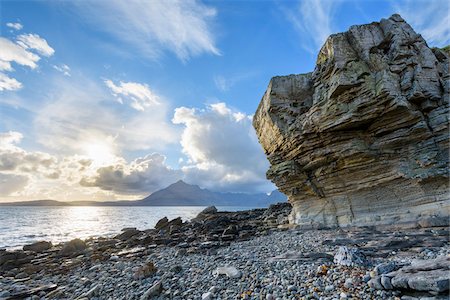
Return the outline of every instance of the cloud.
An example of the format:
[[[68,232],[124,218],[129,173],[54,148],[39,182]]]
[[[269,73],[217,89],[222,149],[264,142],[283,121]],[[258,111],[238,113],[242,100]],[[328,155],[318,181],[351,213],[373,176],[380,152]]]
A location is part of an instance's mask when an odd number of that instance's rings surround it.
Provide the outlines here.
[[[257,140],[251,121],[251,117],[227,107],[225,103],[218,103],[209,106],[203,110],[181,107],[176,109],[173,120],[174,124],[181,124],[185,126],[182,136],[181,143],[184,152],[189,159],[188,163],[182,168],[186,180],[204,187],[229,191],[245,191],[250,192],[265,191],[273,187],[265,178],[265,173],[269,166],[262,149]]]
[[[17,39],[17,44],[6,38],[0,37],[0,72],[0,84],[0,91],[7,91],[5,90],[13,91],[22,88],[22,83],[6,74],[3,72],[10,72],[14,71],[11,63],[14,63],[34,69],[37,67],[37,63],[42,57],[28,50],[36,50],[40,55],[49,56],[53,55],[54,51],[45,40],[35,34],[28,34],[24,35],[20,35]]]
[[[17,43],[25,49],[31,49],[35,50],[40,54],[47,57],[51,56],[55,53],[54,49],[49,46],[46,40],[40,37],[39,35],[35,34],[22,34],[17,37]]]
[[[120,81],[119,85],[114,84],[111,80],[105,80],[104,82],[108,88],[110,88],[113,95],[117,97],[118,101],[123,104],[122,96],[124,96],[132,101],[131,107],[139,111],[143,111],[147,108],[160,104],[158,96],[151,90],[147,84],[143,84],[132,82],[124,82]]]
[[[21,175],[9,174],[1,173],[0,171],[0,196],[8,196],[16,192],[23,190],[23,188],[27,185],[29,178],[26,176]]]
[[[233,76],[227,77],[226,77],[222,75],[218,75],[214,76],[214,82],[216,86],[220,91],[225,92],[229,90],[235,85],[242,81],[246,80],[252,77],[256,73],[252,72],[245,72],[247,73],[238,74]]]
[[[27,151],[19,146],[23,138],[23,134],[13,131],[0,133],[0,196],[19,199],[38,199],[79,200],[88,199],[93,200],[118,199],[136,199],[167,186],[172,183],[182,178],[182,171],[172,169],[165,164],[165,156],[155,153],[136,159],[129,163],[123,157],[118,157],[109,164],[99,165],[88,155],[63,155],[55,156],[45,152]]]
[[[13,29],[17,30],[21,30],[23,27],[24,26],[20,23],[10,23],[12,22],[8,23],[7,22],[6,26]]]
[[[13,78],[12,78],[1,72],[0,73],[0,91],[8,90],[13,91],[22,88],[22,83]]]
[[[58,71],[62,73],[66,76],[71,76],[70,71],[71,71],[70,67],[65,64],[61,64],[59,65],[53,65],[53,68]]]
[[[448,1],[444,0],[427,1],[423,0],[417,1],[403,0],[401,1],[396,1],[392,3],[393,7],[406,21],[410,23],[414,30],[422,35],[428,43],[434,46],[442,47],[448,45],[450,42],[450,5]]]
[[[37,67],[36,63],[40,60],[39,56],[33,53],[28,51],[19,45],[5,38],[0,37],[0,66],[3,66],[2,70],[12,71],[11,62],[14,62],[20,65],[26,66],[32,69]]]
[[[178,130],[170,121],[167,101],[163,101],[164,97],[158,97],[159,105],[155,105],[150,109],[141,111],[123,106],[112,100],[109,90],[98,82],[81,76],[63,77],[59,75],[49,79],[47,83],[52,93],[45,95],[45,99],[35,99],[41,105],[28,109],[33,111],[35,115],[33,123],[35,129],[36,141],[50,149],[67,154],[88,154],[95,155],[96,148],[108,148],[111,157],[120,154],[122,150],[127,151],[140,150],[148,152],[158,152],[163,150],[169,145],[175,144],[178,140],[179,134]],[[108,144],[99,146],[100,142]]]
[[[182,60],[205,53],[218,55],[219,51],[215,45],[214,37],[211,30],[216,13],[215,9],[195,0],[180,0],[166,1],[162,0],[146,1],[129,1],[113,0],[111,1],[78,1],[71,4],[76,6],[77,11],[96,26],[109,33],[123,43],[127,43],[152,59],[156,59],[165,51],[170,51],[174,53]]]
[[[80,184],[87,187],[98,187],[104,190],[112,191],[119,194],[127,194],[138,195],[151,193],[167,186],[179,180],[182,176],[181,171],[169,168],[165,163],[165,156],[155,153],[141,158],[136,159],[129,164],[121,163],[104,167],[97,169],[96,174],[90,177],[85,177],[81,179]]]
[[[282,10],[285,14],[287,18],[293,25],[300,35],[302,46],[308,51],[314,54],[320,49],[330,34],[332,34],[335,30],[332,21],[336,5],[338,5],[339,1],[323,0],[301,0],[295,9],[284,7],[282,7]]]

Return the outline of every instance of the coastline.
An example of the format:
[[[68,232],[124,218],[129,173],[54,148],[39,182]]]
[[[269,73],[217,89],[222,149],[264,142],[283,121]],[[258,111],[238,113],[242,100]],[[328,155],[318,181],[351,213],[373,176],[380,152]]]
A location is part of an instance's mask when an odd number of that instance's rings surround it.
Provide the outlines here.
[[[206,209],[191,221],[161,219],[154,229],[140,231],[133,228],[127,228],[113,238],[77,239],[63,244],[53,245],[38,243],[33,246],[25,247],[26,251],[0,251],[0,299],[349,299],[415,299],[410,297],[432,296],[436,299],[446,299],[450,253],[448,226],[385,230],[378,230],[374,228],[358,228],[307,230],[292,227],[287,224],[287,216],[290,211],[289,204],[277,204],[269,208],[235,212],[218,212],[213,208]],[[416,290],[407,284],[406,288],[386,287],[388,277],[390,285],[397,285],[396,278],[405,277],[408,269],[415,268],[415,258],[428,265],[427,274],[421,282],[422,290]],[[380,264],[394,265],[380,272]]]

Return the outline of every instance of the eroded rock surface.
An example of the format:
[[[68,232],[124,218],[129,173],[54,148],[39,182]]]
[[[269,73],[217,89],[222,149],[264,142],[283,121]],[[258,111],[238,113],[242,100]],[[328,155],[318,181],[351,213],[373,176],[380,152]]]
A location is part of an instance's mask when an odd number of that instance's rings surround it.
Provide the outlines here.
[[[450,209],[449,182],[449,55],[442,50],[429,48],[422,36],[418,34],[397,14],[387,19],[365,25],[351,27],[347,32],[331,35],[319,52],[316,68],[312,73],[273,77],[254,117],[254,128],[271,164],[267,175],[289,199],[293,206],[290,222],[306,226],[325,226],[372,225],[412,223],[434,216],[448,219]]]

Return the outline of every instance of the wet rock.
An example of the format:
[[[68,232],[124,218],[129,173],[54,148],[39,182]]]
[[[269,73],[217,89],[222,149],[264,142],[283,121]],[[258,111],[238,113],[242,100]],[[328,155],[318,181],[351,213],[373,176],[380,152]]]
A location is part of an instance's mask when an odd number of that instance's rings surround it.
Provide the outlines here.
[[[200,212],[200,214],[207,215],[212,214],[216,214],[217,212],[217,208],[214,206],[210,206],[204,209],[204,210]]]
[[[173,226],[174,228],[178,228],[182,226],[183,222],[181,218],[182,217],[178,217],[168,222],[167,226],[169,227]]]
[[[118,240],[124,241],[128,240],[132,237],[137,235],[141,233],[141,231],[140,231],[135,228],[130,228],[125,230],[120,234],[116,236],[115,235],[115,239],[120,239]]]
[[[159,230],[167,226],[169,221],[167,217],[165,217],[161,219],[156,223],[155,228],[155,229]]]
[[[85,250],[87,247],[86,243],[80,239],[74,239],[70,241],[65,243],[59,253],[62,256],[71,256],[75,254],[78,254]]]
[[[43,241],[38,241],[40,242],[35,242],[35,243],[23,246],[23,250],[26,251],[42,252],[47,250],[51,248],[52,247],[52,243],[51,242]]]

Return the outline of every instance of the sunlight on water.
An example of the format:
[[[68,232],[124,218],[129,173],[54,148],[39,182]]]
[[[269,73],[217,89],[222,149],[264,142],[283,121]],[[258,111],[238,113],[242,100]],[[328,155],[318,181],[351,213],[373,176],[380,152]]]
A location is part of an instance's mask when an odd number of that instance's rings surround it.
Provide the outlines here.
[[[135,227],[140,230],[153,228],[157,221],[166,215],[170,220],[179,216],[185,221],[193,218],[205,207],[0,207],[0,248],[19,248],[24,245],[37,241],[45,240],[55,243],[66,241],[75,238],[83,238],[105,236],[113,236],[119,233],[122,228],[129,227]],[[219,210],[226,210],[230,211],[248,209],[244,207],[218,207]]]

